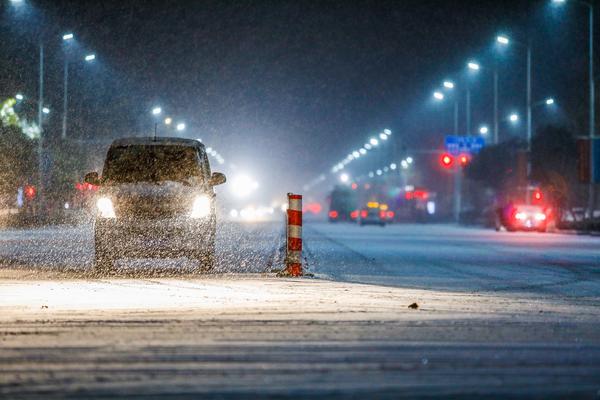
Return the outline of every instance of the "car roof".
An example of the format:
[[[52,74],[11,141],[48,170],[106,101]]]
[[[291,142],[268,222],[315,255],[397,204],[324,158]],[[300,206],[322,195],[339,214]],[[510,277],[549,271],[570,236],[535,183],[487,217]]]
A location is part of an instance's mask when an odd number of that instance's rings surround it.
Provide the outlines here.
[[[182,138],[176,137],[129,137],[123,138],[116,139],[112,142],[111,147],[117,147],[137,145],[174,145],[181,146],[198,147],[204,149],[204,144],[197,140],[193,139]]]

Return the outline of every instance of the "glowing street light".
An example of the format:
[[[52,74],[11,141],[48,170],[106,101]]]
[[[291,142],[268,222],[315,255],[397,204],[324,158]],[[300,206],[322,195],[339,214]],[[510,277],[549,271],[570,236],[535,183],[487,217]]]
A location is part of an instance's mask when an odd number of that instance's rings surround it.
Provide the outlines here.
[[[391,136],[392,135],[392,131],[389,129],[384,129],[383,132],[385,134],[388,136]]]
[[[347,183],[349,180],[349,175],[346,173],[342,173],[340,176],[340,181],[343,183]]]
[[[186,127],[185,123],[178,123],[176,126],[176,130],[179,131],[184,131]]]
[[[413,158],[409,156],[409,157],[406,158],[406,160],[408,164],[412,164],[414,162]]]
[[[547,105],[551,105],[555,104],[555,100],[553,98],[549,98],[545,100],[545,104]]]
[[[435,99],[440,101],[444,99],[444,94],[438,91],[435,91],[433,94],[433,96]]]
[[[171,125],[172,123],[172,119],[171,117],[167,117],[166,119],[165,117],[164,123],[167,125]]]
[[[446,89],[454,89],[455,85],[453,82],[449,81],[445,81],[444,80],[443,85]]]
[[[373,146],[377,146],[379,143],[377,139],[375,138],[371,138],[370,140],[370,144]]]
[[[24,100],[24,96],[22,94],[18,93],[19,94],[16,94],[15,98],[17,101],[21,101]]]
[[[86,55],[84,59],[86,62],[90,62],[95,60],[96,59],[96,55],[94,54],[89,54],[87,55]]]
[[[43,106],[42,111],[44,114],[48,114],[50,113],[50,109],[48,107],[44,107]]]
[[[489,128],[486,126],[484,125],[480,127],[479,132],[480,134],[485,136],[486,135],[489,133]]]
[[[496,39],[497,42],[503,45],[508,45],[510,42],[509,38],[503,35],[498,35]]]
[[[160,107],[154,107],[152,110],[152,114],[156,116],[161,114],[162,112],[162,108]]]
[[[510,122],[515,123],[519,121],[519,117],[518,114],[514,113],[513,113],[509,115],[509,118]]]
[[[74,34],[72,33],[67,33],[62,36],[63,41],[69,41],[74,39]]]
[[[380,139],[384,141],[387,140],[388,136],[384,133],[380,133],[379,138],[380,136]]]
[[[468,68],[473,71],[477,71],[481,68],[479,64],[473,61],[469,61],[467,65]]]

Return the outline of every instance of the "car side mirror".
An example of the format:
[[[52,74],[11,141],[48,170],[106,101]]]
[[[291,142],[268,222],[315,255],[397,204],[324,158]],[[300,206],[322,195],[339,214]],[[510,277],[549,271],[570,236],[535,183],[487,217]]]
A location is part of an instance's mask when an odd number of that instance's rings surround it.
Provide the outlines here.
[[[215,186],[220,185],[226,182],[226,176],[222,173],[217,172],[213,172],[211,176],[210,181],[211,186]]]
[[[84,178],[84,182],[89,184],[92,185],[97,186],[101,185],[101,181],[97,172],[94,171],[94,172],[87,173]]]

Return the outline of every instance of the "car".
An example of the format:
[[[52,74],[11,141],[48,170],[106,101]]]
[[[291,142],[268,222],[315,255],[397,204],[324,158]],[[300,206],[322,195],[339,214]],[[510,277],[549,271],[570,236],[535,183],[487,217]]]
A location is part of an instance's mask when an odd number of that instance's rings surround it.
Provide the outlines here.
[[[495,227],[498,232],[503,227],[512,232],[517,230],[526,231],[532,231],[545,232],[547,228],[547,223],[548,217],[543,207],[536,205],[516,205],[511,203],[497,210]]]
[[[217,172],[211,173],[209,161],[204,146],[201,142],[190,139],[163,137],[125,138],[115,140],[108,149],[101,177],[97,172],[86,173],[85,182],[98,186],[94,223],[95,267],[98,271],[110,271],[114,269],[114,261],[126,257],[147,258],[185,257],[199,262],[204,272],[213,269],[215,261],[216,211],[214,186],[226,183],[225,175]]]
[[[371,201],[366,204],[366,206],[360,210],[359,217],[359,222],[358,220],[360,226],[369,225],[378,225],[382,227],[386,225],[386,213],[380,209],[380,203],[373,201]]]

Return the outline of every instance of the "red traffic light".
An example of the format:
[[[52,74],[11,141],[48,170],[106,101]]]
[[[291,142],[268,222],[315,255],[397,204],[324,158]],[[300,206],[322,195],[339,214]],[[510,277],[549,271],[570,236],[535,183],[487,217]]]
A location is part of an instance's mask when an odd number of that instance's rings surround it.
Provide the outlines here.
[[[36,195],[36,190],[35,186],[30,185],[26,185],[28,186],[25,186],[24,191],[25,196],[28,200],[32,200]]]
[[[533,198],[535,202],[541,202],[543,200],[543,196],[542,192],[538,189],[533,192]]]
[[[469,155],[465,154],[461,154],[459,157],[459,161],[462,167],[466,166],[469,163],[470,159]]]
[[[454,161],[454,157],[449,154],[446,153],[441,156],[440,161],[441,165],[445,168],[447,168],[451,167]]]

